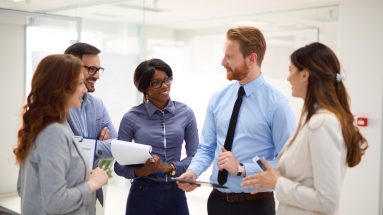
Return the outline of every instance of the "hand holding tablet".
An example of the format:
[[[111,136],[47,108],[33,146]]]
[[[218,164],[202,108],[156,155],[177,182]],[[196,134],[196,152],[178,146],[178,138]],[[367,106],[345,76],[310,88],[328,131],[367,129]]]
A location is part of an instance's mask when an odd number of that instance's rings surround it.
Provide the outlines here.
[[[204,186],[216,188],[228,188],[225,186],[213,183],[206,182],[202,181],[190,180],[186,179],[172,178],[172,180],[182,183],[186,183],[193,184],[199,186]]]

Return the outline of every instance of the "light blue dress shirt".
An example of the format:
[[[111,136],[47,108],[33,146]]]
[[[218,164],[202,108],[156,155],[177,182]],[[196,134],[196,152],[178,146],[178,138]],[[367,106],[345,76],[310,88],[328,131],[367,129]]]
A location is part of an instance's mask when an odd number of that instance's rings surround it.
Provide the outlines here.
[[[263,157],[270,161],[275,166],[275,159],[279,152],[293,132],[296,126],[295,117],[287,99],[284,95],[265,81],[262,74],[255,80],[245,85],[244,86],[245,93],[239,114],[232,147],[232,153],[239,162],[244,164],[247,176],[261,171],[258,165],[252,161],[253,156]],[[209,167],[209,165],[213,162],[212,174],[210,178],[210,183],[217,183],[218,168],[217,165],[217,159],[223,148],[233,107],[237,97],[237,93],[240,86],[239,82],[234,82],[219,92],[213,95],[209,103],[199,146],[197,152],[190,165],[189,169],[193,170],[198,176]],[[219,189],[223,192],[251,192],[251,189],[245,190],[240,184],[243,178],[229,173],[227,182],[224,184],[229,188],[225,189]]]
[[[110,139],[103,141],[97,140],[97,147],[96,151],[98,158],[112,158],[110,146],[112,139],[117,139],[117,133],[112,123],[109,115],[106,108],[103,103],[102,100],[88,93],[86,93],[83,98],[83,101],[80,108],[73,108],[69,110],[70,115],[68,121],[71,128],[74,134],[88,138],[98,139],[101,132],[104,127],[108,127],[109,131]]]
[[[126,141],[134,141],[138,143],[152,146],[152,154],[158,155],[164,163],[173,163],[176,167],[176,177],[186,171],[192,159],[196,152],[198,145],[198,131],[194,112],[189,107],[182,103],[175,101],[169,100],[168,104],[163,110],[159,110],[151,102],[143,103],[133,108],[126,113],[121,121],[118,135],[118,139]],[[121,176],[131,179],[135,179],[134,168],[141,165],[121,165],[116,162],[114,168],[116,173]],[[156,180],[164,181],[169,179],[169,175],[159,174],[154,174],[146,177]],[[186,157],[181,160],[182,145],[185,140]]]

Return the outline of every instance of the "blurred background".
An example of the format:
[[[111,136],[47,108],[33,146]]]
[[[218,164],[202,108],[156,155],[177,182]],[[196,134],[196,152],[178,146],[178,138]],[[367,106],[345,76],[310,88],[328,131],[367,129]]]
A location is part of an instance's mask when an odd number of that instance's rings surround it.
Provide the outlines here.
[[[340,214],[350,215],[371,214],[383,214],[382,205],[382,111],[382,80],[383,66],[381,53],[383,33],[381,25],[383,5],[383,0],[276,0],[270,1],[260,0],[110,0],[0,0],[0,91],[1,98],[0,125],[0,165],[2,166],[0,184],[0,215],[2,210],[15,213],[19,211],[20,201],[15,192],[18,170],[13,157],[12,150],[16,143],[17,130],[20,126],[20,113],[25,97],[29,92],[31,79],[34,70],[39,61],[48,54],[61,53],[71,44],[78,41],[89,43],[101,49],[101,66],[105,68],[105,72],[96,85],[95,95],[101,98],[107,107],[117,130],[124,113],[142,101],[142,95],[138,93],[133,84],[133,72],[138,63],[148,58],[160,58],[169,63],[175,73],[171,91],[172,99],[185,103],[194,110],[200,132],[202,128],[207,104],[211,95],[230,82],[226,80],[225,70],[220,64],[223,54],[223,46],[227,29],[231,27],[244,26],[256,26],[265,33],[267,44],[267,49],[262,68],[262,72],[267,80],[289,97],[295,113],[299,117],[302,101],[291,97],[290,86],[286,79],[288,74],[289,56],[295,49],[312,42],[318,41],[326,44],[336,52],[341,61],[352,102],[352,112],[369,119],[369,126],[360,128],[369,140],[370,147],[361,165],[350,170],[346,176],[341,198]],[[98,214],[124,214],[126,198],[129,190],[130,181],[114,175],[106,188],[106,207]],[[191,214],[206,214],[206,202],[210,188],[201,188],[187,194]],[[211,173],[209,169],[198,179],[208,181]]]

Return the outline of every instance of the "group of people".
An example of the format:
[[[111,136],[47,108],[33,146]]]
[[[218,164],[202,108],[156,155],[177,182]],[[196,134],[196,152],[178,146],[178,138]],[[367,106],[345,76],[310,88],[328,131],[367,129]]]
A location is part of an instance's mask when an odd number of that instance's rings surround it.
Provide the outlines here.
[[[231,83],[210,98],[200,139],[193,110],[184,104],[170,99],[170,91],[174,73],[170,66],[160,59],[152,59],[141,62],[135,70],[133,80],[139,92],[143,93],[143,102],[132,108],[123,116],[117,133],[112,124],[108,113],[102,101],[91,94],[104,69],[100,66],[99,49],[86,43],[75,43],[62,54],[46,56],[39,64],[33,76],[31,91],[23,108],[22,125],[18,133],[18,142],[14,152],[20,168],[17,191],[21,197],[21,214],[95,214],[96,197],[103,204],[102,186],[108,182],[107,173],[96,165],[88,167],[73,135],[97,139],[96,155],[98,159],[112,157],[110,146],[112,139],[131,141],[152,146],[152,157],[143,164],[135,165],[122,165],[116,162],[114,168],[115,173],[132,181],[126,207],[126,215],[142,214],[187,215],[189,211],[185,193],[196,189],[199,185],[177,181],[173,179],[194,180],[212,164],[211,184],[217,184],[208,198],[207,211],[209,215],[228,214],[275,214],[275,196],[279,203],[277,214],[333,214],[337,211],[342,181],[347,168],[358,165],[368,145],[366,140],[354,124],[354,118],[350,110],[348,95],[342,79],[340,64],[334,52],[323,44],[316,42],[298,49],[291,54],[288,79],[292,87],[292,96],[302,98],[304,103],[300,118],[297,124],[287,98],[266,81],[261,71],[261,67],[266,48],[266,41],[261,31],[254,27],[238,27],[227,30],[222,64]],[[183,144],[186,150],[186,157],[180,157]],[[261,158],[261,163],[255,161],[256,156]]]

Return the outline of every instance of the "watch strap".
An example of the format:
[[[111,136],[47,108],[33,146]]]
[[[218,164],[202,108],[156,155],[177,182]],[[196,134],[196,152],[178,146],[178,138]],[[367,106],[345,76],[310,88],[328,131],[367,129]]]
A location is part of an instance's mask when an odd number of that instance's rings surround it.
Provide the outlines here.
[[[175,176],[176,174],[176,167],[173,163],[169,163],[169,164],[172,168],[172,171],[170,173],[171,176]]]

